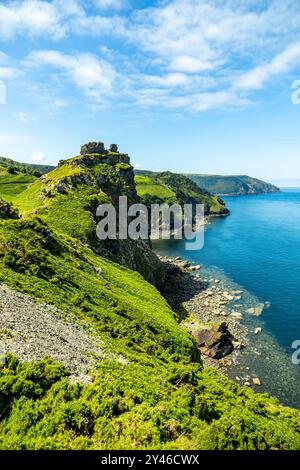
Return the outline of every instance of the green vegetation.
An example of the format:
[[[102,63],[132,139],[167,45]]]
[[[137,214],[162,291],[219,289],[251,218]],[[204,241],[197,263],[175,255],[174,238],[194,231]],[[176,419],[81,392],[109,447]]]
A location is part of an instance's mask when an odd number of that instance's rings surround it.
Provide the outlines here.
[[[278,192],[280,189],[273,185],[257,179],[246,176],[229,176],[209,175],[187,174],[186,176],[196,183],[200,187],[205,189],[213,194],[226,195],[258,194],[263,193]]]
[[[37,180],[37,175],[33,174],[35,172],[25,170],[17,169],[13,167],[6,167],[0,166],[0,196],[5,198],[8,201],[13,201],[15,197],[22,193],[29,185]]]
[[[177,316],[156,288],[145,280],[142,275],[96,253],[92,234],[97,226],[92,214],[99,200],[110,200],[120,194],[129,194],[133,199],[135,192],[131,167],[121,168],[96,164],[93,168],[91,156],[89,168],[78,165],[77,159],[33,183],[25,191],[14,198],[14,206],[22,212],[23,218],[13,218],[17,210],[6,211],[6,218],[0,218],[0,281],[41,301],[45,301],[92,325],[107,354],[98,364],[89,384],[70,383],[68,370],[48,357],[39,362],[21,363],[9,354],[6,363],[0,366],[0,449],[296,449],[300,449],[300,412],[280,406],[277,400],[265,394],[258,394],[246,387],[240,387],[210,368],[203,369],[199,353],[193,338],[179,325]],[[177,198],[179,180],[171,174],[165,174],[155,186],[155,191],[173,191]],[[9,341],[9,331],[0,331],[1,337]],[[152,186],[148,180],[142,180],[142,184]],[[128,245],[131,251],[137,249],[136,245]]]
[[[182,175],[169,172],[157,173],[142,171],[135,174],[135,180],[137,187],[137,193],[145,204],[158,203],[181,204],[205,204],[205,215],[228,215],[229,211],[226,209],[225,204],[221,199],[200,188],[188,178]]]
[[[14,168],[18,169],[16,170],[23,169],[29,171],[37,172],[41,174],[44,174],[49,172],[53,170],[54,168],[53,166],[47,165],[36,164],[22,163],[16,161],[8,158],[2,157],[0,157],[0,166]]]
[[[110,360],[102,364],[92,384],[86,385],[69,383],[66,369],[46,358],[42,362],[21,364],[15,359],[9,356],[7,365],[2,368],[0,379],[0,410],[2,418],[0,428],[0,448],[7,449],[149,449],[236,449],[244,450],[299,449],[299,412],[280,407],[275,401],[246,388],[242,389],[211,369],[201,370],[197,364],[175,364],[170,367],[151,367],[135,362],[123,366]]]
[[[136,181],[138,195],[142,198],[146,196],[146,195],[150,195],[157,198],[161,200],[170,199],[176,198],[175,192],[172,190],[158,178],[154,178],[149,176],[137,175],[135,177],[135,183]]]

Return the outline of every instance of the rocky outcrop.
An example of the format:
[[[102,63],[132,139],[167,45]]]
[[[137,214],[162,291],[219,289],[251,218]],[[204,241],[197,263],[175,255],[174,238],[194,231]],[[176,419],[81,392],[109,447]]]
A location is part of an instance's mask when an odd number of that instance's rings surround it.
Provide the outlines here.
[[[62,165],[69,164],[76,166],[92,167],[98,164],[115,164],[122,163],[129,164],[130,162],[129,155],[120,153],[117,154],[106,151],[101,154],[87,154],[68,160],[61,160],[58,165],[60,168]]]
[[[91,197],[90,202],[84,209],[93,213],[95,223],[98,224],[100,220],[96,215],[96,210],[101,201],[112,204],[115,208],[118,216],[119,212],[119,196],[126,196],[128,205],[140,202],[136,189],[133,168],[130,164],[130,160],[127,154],[119,153],[116,143],[110,146],[110,151],[105,150],[103,142],[91,142],[82,146],[81,155],[59,163],[60,170],[56,174],[65,176],[56,177],[55,172],[44,179],[45,183],[42,189],[43,194],[52,199],[58,193],[66,197],[72,197],[72,190],[76,188],[78,198],[82,186],[83,190],[83,195],[87,194],[84,185],[89,186],[89,193]],[[96,227],[93,235],[91,230],[89,236],[92,249],[98,254],[139,272],[147,280],[162,290],[164,283],[164,270],[159,260],[151,248],[150,236],[147,240],[115,239],[100,240],[96,235]]]
[[[118,151],[118,146],[115,144],[111,144],[110,147],[110,152],[117,153]]]
[[[5,200],[0,199],[0,219],[18,219],[19,217],[18,211],[14,209],[12,205],[11,204],[4,201]]]
[[[85,144],[81,147],[81,151],[80,153],[81,155],[96,154],[101,154],[105,152],[105,147],[103,142],[88,142],[90,143]]]
[[[106,150],[104,146],[103,142],[89,142],[81,147],[80,156],[67,160],[63,160],[59,161],[58,166],[59,167],[66,164],[70,164],[74,166],[80,166],[91,167],[95,165],[103,163],[106,164],[116,164],[120,163],[129,164],[130,160],[128,154],[118,153],[118,147],[115,143],[110,146],[110,150]]]
[[[232,341],[233,338],[228,329],[227,323],[223,322],[218,323],[210,327],[205,327],[202,329],[193,332],[193,335],[196,340],[200,350],[202,353],[215,359],[220,359],[224,357],[233,352],[234,348]]]

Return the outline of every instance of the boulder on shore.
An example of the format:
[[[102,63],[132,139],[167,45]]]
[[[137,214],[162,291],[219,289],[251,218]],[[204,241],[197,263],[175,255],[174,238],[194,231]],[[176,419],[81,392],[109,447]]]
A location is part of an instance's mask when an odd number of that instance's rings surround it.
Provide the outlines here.
[[[261,382],[259,378],[257,377],[255,377],[251,380],[253,380],[253,384],[259,386],[261,386]]]
[[[200,350],[203,354],[216,359],[220,359],[231,353],[234,349],[232,341],[232,336],[228,329],[228,324],[224,322],[220,322],[215,324],[209,328],[204,327],[204,328],[193,332],[193,335],[197,342]]]

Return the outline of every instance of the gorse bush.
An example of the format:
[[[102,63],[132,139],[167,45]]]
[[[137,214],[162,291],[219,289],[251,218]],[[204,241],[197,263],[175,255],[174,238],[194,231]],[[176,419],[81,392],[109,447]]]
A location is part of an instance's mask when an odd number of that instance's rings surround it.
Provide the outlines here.
[[[282,407],[276,399],[235,384],[210,368],[203,369],[198,350],[193,338],[178,324],[176,315],[156,288],[145,280],[142,275],[97,254],[91,242],[91,236],[96,224],[92,210],[100,199],[109,200],[113,191],[130,191],[130,178],[120,181],[113,176],[110,168],[98,166],[96,176],[107,183],[107,176],[117,184],[102,194],[97,187],[78,184],[67,195],[57,194],[47,200],[43,191],[45,180],[39,180],[13,199],[16,207],[23,212],[23,219],[0,219],[0,281],[40,301],[49,303],[68,313],[70,318],[82,321],[102,344],[103,358],[97,361],[89,383],[71,383],[68,370],[50,358],[25,363],[8,354],[6,363],[0,366],[0,449],[300,449],[300,415],[298,411]],[[47,186],[73,171],[72,161],[47,176]],[[139,268],[148,269],[145,260],[139,260]],[[164,183],[166,188],[170,176],[166,174]],[[9,346],[9,336],[1,334]],[[122,167],[118,178],[128,170]],[[76,166],[76,176],[82,170]]]
[[[170,368],[148,368],[136,363],[122,365],[115,361],[107,361],[99,368],[97,376],[91,384],[70,384],[65,369],[48,358],[36,363],[20,363],[9,355],[8,362],[0,369],[0,449],[138,449],[142,448],[163,449],[295,449],[300,447],[298,412],[281,407],[269,397],[255,394],[252,390],[243,390],[212,370],[203,370],[197,364],[175,365]]]
[[[3,260],[3,265],[17,272],[36,275],[42,277],[54,273],[49,260],[48,252],[55,252],[59,253],[59,247],[51,233],[47,229],[45,225],[38,219],[28,221],[18,221],[18,230],[15,223],[7,224],[7,236],[5,244],[0,245],[0,256]]]

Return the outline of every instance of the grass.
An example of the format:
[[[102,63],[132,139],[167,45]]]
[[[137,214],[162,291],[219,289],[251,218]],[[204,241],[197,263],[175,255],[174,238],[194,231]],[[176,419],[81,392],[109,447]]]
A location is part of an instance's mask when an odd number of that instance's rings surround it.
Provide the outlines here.
[[[23,219],[0,219],[0,281],[15,289],[28,294],[38,301],[50,303],[93,326],[107,354],[97,365],[97,371],[89,384],[70,384],[67,369],[48,358],[38,362],[22,363],[8,354],[6,363],[0,367],[0,449],[200,449],[300,449],[300,415],[298,411],[282,407],[276,399],[239,386],[210,368],[204,369],[194,340],[177,321],[177,317],[159,291],[138,273],[98,255],[91,249],[90,236],[96,227],[90,207],[101,198],[110,199],[112,190],[128,191],[128,179],[115,185],[114,172],[103,167],[104,175],[110,179],[106,194],[95,186],[77,185],[66,195],[55,194],[54,198],[42,198],[40,193],[46,180],[39,180],[15,198],[18,208],[23,210]],[[65,175],[66,168],[61,166],[59,175]],[[100,275],[95,271],[99,266],[102,270]],[[59,173],[55,171],[53,175],[55,181]]]
[[[9,174],[4,167],[0,168],[0,197],[2,197],[9,202],[13,202],[15,198],[25,190],[31,183],[35,182],[37,178],[35,176],[23,174],[22,173],[18,174]]]
[[[146,176],[135,175],[135,180],[137,187],[137,192],[140,197],[142,197],[148,194],[157,197],[161,199],[166,199],[175,197],[175,192],[171,190],[168,186],[150,177]]]
[[[224,202],[219,198],[198,187],[195,183],[185,176],[168,172],[163,173],[146,174],[139,174],[135,175],[135,179],[138,194],[146,205],[156,202],[158,203],[179,204],[182,206],[185,204],[203,204],[204,206],[206,215],[223,214],[227,213]]]
[[[37,212],[46,202],[45,198],[41,195],[42,181],[39,179],[30,185],[23,191],[20,193],[15,195],[11,200],[11,201],[25,216],[27,212],[28,213]]]

